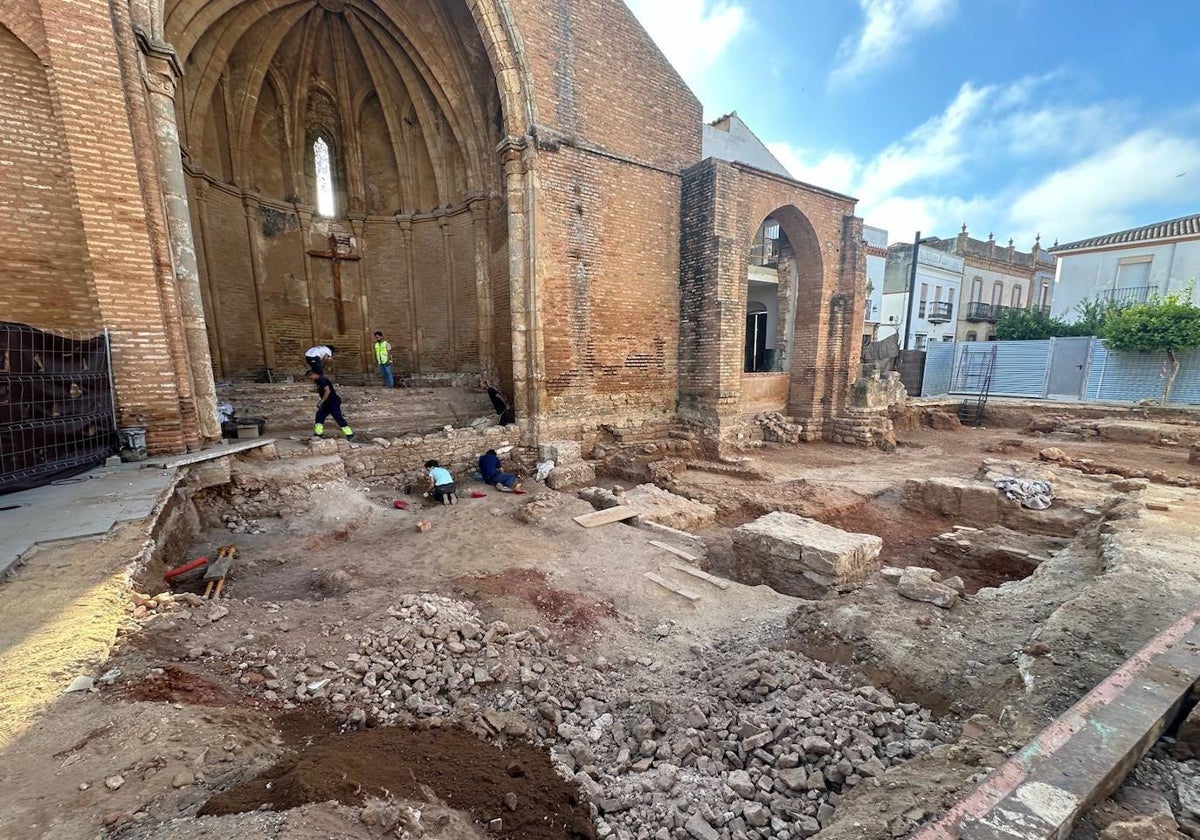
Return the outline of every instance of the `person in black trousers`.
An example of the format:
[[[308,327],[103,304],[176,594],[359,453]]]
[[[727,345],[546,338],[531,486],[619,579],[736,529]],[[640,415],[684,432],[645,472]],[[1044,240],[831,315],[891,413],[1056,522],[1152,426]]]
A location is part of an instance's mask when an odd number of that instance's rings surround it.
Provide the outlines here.
[[[493,406],[498,416],[500,426],[506,426],[516,423],[515,411],[509,406],[500,392],[485,379],[480,379],[480,386],[486,391]]]
[[[354,433],[342,414],[341,407],[341,398],[336,392],[331,381],[325,376],[314,371],[310,371],[307,376],[315,385],[316,390],[319,395],[319,401],[315,421],[313,437],[322,437],[324,430],[324,420],[331,415],[347,440],[353,440]]]

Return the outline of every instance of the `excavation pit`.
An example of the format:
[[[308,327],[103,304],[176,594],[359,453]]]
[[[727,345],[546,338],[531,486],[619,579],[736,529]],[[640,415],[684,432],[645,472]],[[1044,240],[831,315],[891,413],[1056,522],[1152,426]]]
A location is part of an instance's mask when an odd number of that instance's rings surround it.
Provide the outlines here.
[[[310,733],[309,742],[256,777],[208,800],[198,815],[223,815],[265,810],[283,811],[316,802],[335,801],[348,805],[362,805],[370,799],[395,799],[419,803],[428,801],[430,794],[449,808],[470,814],[480,827],[491,827],[488,836],[513,840],[590,840],[596,836],[587,805],[583,803],[577,787],[558,776],[547,754],[527,744],[515,744],[502,749],[458,728],[415,729],[383,727],[341,735]]]

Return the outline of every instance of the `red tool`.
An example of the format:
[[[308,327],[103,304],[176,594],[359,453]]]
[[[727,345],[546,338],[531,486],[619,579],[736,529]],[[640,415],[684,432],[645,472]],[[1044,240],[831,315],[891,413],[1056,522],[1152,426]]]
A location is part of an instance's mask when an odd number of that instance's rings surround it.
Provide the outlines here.
[[[404,500],[395,500],[393,503],[394,508],[400,510],[408,510],[408,502]]]
[[[187,572],[198,568],[208,563],[207,557],[202,556],[184,565],[167,571],[164,575],[164,580],[169,581],[178,576]]]
[[[486,498],[487,494],[481,491],[477,490],[472,490],[470,495],[472,499],[477,499]]]

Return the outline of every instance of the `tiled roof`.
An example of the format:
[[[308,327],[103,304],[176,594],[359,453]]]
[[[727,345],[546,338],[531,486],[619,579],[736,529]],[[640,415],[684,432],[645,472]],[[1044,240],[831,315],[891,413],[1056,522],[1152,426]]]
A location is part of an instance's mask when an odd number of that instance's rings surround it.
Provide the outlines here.
[[[1146,241],[1189,236],[1200,236],[1200,213],[1193,215],[1077,241],[1058,245],[1048,250],[1053,253],[1102,247]]]

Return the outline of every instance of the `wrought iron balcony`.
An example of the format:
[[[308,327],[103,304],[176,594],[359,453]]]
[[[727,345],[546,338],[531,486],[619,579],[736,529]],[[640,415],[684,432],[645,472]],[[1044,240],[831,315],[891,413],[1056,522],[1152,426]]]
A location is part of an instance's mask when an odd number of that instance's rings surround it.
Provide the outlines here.
[[[997,318],[997,307],[990,303],[975,301],[967,303],[966,316],[967,322],[995,322]]]
[[[1139,286],[1137,287],[1125,287],[1106,290],[1102,293],[1103,299],[1124,306],[1145,303],[1157,288],[1153,286]]]
[[[929,303],[926,318],[929,323],[935,324],[946,323],[953,320],[952,315],[953,308],[951,302],[947,301],[936,301]]]

